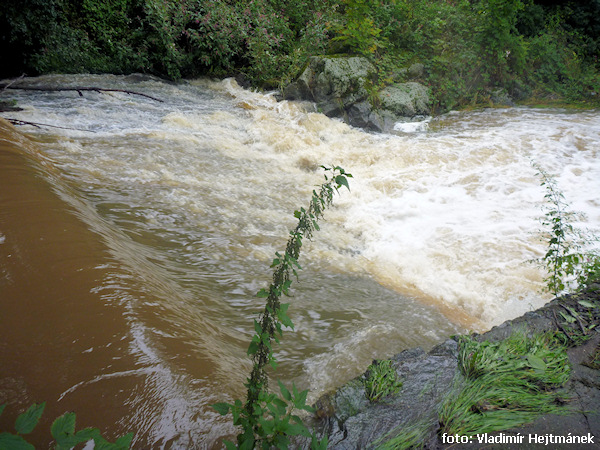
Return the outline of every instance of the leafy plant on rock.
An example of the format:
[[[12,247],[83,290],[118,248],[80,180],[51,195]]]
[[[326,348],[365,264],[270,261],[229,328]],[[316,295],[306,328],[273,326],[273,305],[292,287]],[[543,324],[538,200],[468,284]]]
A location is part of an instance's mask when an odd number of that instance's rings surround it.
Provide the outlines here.
[[[295,409],[312,412],[313,408],[306,404],[308,391],[299,392],[295,385],[291,391],[278,381],[281,396],[269,392],[269,381],[266,369],[268,365],[275,369],[278,363],[273,351],[273,340],[278,344],[284,327],[294,328],[293,323],[287,313],[289,304],[279,302],[282,295],[288,296],[292,281],[292,276],[298,277],[297,270],[301,269],[298,259],[303,239],[311,239],[314,232],[319,230],[318,220],[322,217],[326,208],[332,204],[334,194],[343,186],[349,189],[348,178],[353,176],[340,167],[329,168],[322,166],[326,172],[325,181],[318,191],[314,190],[308,209],[301,208],[293,214],[299,220],[296,228],[290,231],[290,235],[284,254],[277,253],[270,267],[274,269],[273,280],[268,289],[262,289],[257,293],[257,297],[266,298],[266,305],[258,320],[254,320],[254,334],[247,352],[253,361],[253,368],[245,386],[247,387],[247,398],[244,405],[238,398],[233,404],[225,403],[218,403],[212,406],[222,415],[232,413],[234,425],[241,427],[241,432],[237,437],[237,445],[242,449],[262,448],[269,449],[273,447],[286,449],[291,445],[290,437],[303,436],[312,439],[311,446],[315,448],[327,448],[327,437],[320,440],[308,430],[298,415],[294,414]],[[235,444],[227,442],[227,448],[236,448]]]
[[[401,389],[403,384],[398,378],[394,367],[391,360],[383,360],[379,361],[375,361],[368,367],[366,377],[364,381],[365,387],[365,393],[368,399],[372,402],[376,402],[386,397],[391,394],[397,393]]]

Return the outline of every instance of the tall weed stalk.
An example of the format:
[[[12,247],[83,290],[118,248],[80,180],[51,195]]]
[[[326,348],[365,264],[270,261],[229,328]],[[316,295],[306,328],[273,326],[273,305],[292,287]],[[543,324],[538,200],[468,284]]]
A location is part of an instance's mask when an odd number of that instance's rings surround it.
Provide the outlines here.
[[[546,187],[546,193],[544,197],[547,203],[545,215],[541,222],[547,237],[548,246],[544,257],[537,261],[548,270],[548,275],[544,280],[546,284],[545,289],[555,296],[567,290],[577,291],[600,279],[600,255],[597,250],[585,250],[591,242],[598,241],[598,238],[574,227],[572,223],[577,219],[582,217],[582,214],[570,211],[562,193],[558,188],[555,179],[537,165],[533,165],[538,171],[537,175],[542,179],[541,185]]]
[[[272,284],[268,288],[258,291],[257,296],[266,299],[265,307],[258,320],[254,320],[255,333],[248,348],[247,354],[252,357],[253,367],[246,384],[247,390],[247,398],[245,404],[236,399],[233,404],[219,403],[212,406],[222,415],[232,413],[234,425],[239,426],[242,431],[237,437],[237,445],[242,449],[262,448],[267,449],[274,448],[287,449],[291,443],[290,438],[294,436],[303,436],[312,439],[311,444],[312,448],[327,448],[327,437],[319,441],[316,436],[307,429],[300,417],[294,414],[295,409],[312,412],[313,408],[306,404],[308,391],[299,392],[294,385],[291,391],[282,383],[278,381],[281,397],[269,392],[269,381],[266,369],[268,365],[275,369],[278,363],[273,351],[273,340],[278,344],[284,326],[293,329],[294,325],[287,313],[289,303],[280,303],[281,295],[288,296],[293,277],[298,277],[297,270],[302,269],[298,261],[303,239],[311,239],[314,232],[319,230],[318,220],[323,217],[324,210],[333,203],[333,194],[343,186],[349,189],[348,178],[353,176],[340,167],[329,168],[322,166],[326,172],[325,181],[320,187],[317,193],[314,189],[308,209],[301,208],[293,214],[299,220],[296,228],[292,230],[284,254],[277,253],[270,267],[274,269]],[[227,448],[236,448],[235,444],[226,441]]]

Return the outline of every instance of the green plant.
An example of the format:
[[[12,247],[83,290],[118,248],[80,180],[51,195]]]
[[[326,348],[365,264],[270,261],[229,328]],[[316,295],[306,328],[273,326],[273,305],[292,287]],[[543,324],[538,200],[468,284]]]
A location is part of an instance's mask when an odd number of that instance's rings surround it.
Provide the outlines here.
[[[297,269],[301,269],[298,259],[303,239],[311,239],[314,232],[319,230],[318,221],[323,215],[325,209],[332,204],[334,192],[343,186],[349,189],[348,178],[353,176],[340,167],[329,168],[322,166],[326,172],[325,179],[318,192],[314,189],[308,209],[301,208],[293,214],[299,220],[296,228],[290,231],[290,236],[284,254],[277,253],[270,267],[274,269],[273,280],[268,289],[262,289],[257,293],[257,297],[266,298],[266,305],[258,321],[254,320],[254,334],[247,352],[253,359],[253,368],[245,386],[247,387],[247,397],[245,405],[239,400],[235,400],[233,404],[219,403],[212,406],[223,416],[231,411],[234,425],[241,427],[242,431],[237,437],[238,448],[249,449],[256,447],[267,449],[274,447],[285,449],[289,447],[291,436],[302,436],[312,438],[312,448],[326,448],[328,438],[324,437],[320,442],[306,427],[299,416],[293,414],[295,410],[313,411],[312,407],[306,405],[307,391],[299,392],[294,385],[291,391],[278,381],[281,397],[269,392],[268,385],[267,364],[276,369],[277,361],[273,351],[272,341],[279,342],[284,327],[294,328],[293,323],[287,313],[289,304],[281,303],[279,298],[283,295],[288,296],[293,276],[298,277]],[[226,442],[227,448],[236,448],[232,442]]]
[[[396,371],[391,360],[382,360],[378,361],[374,361],[368,368],[364,381],[366,397],[372,402],[376,402],[392,394],[399,392],[402,386],[402,382],[398,379]]]
[[[398,432],[396,430],[387,435],[375,442],[376,448],[379,450],[395,450],[416,449],[420,449],[424,447],[424,442],[432,424],[426,421],[421,421],[403,428]],[[398,433],[390,439],[390,435],[394,432]],[[384,439],[389,439],[385,442],[381,443]]]
[[[343,0],[344,11],[343,21],[335,26],[334,30],[337,36],[333,38],[332,42],[341,42],[349,52],[354,52],[368,57],[374,55],[378,49],[385,47],[386,43],[380,36],[381,29],[376,26],[371,15],[371,10],[377,7],[372,0]]]
[[[54,450],[65,450],[73,448],[77,445],[93,440],[95,449],[104,450],[124,450],[129,448],[133,437],[133,432],[118,438],[115,443],[111,443],[102,437],[100,431],[96,428],[85,428],[76,432],[75,430],[76,414],[72,412],[64,414],[56,419],[51,426],[51,434],[55,444]],[[35,447],[25,440],[23,436],[32,432],[37,425],[43,413],[45,406],[45,402],[40,404],[34,404],[26,411],[18,416],[15,422],[15,434],[6,432],[0,433],[0,449],[5,450],[33,450]],[[3,412],[6,405],[0,405],[0,415]]]
[[[581,215],[570,211],[562,193],[558,189],[556,181],[539,166],[534,165],[538,171],[537,175],[542,179],[541,185],[546,187],[546,193],[544,197],[548,204],[546,213],[541,223],[546,229],[548,248],[540,262],[547,268],[549,275],[545,280],[546,284],[546,290],[555,296],[569,288],[573,290],[579,290],[600,279],[600,255],[595,251],[581,252],[582,248],[586,247],[594,238],[573,227],[572,222]]]
[[[478,342],[468,337],[461,337],[459,352],[459,362],[460,374],[455,380],[453,387],[442,403],[439,414],[441,431],[449,434],[470,435],[504,430],[525,424],[546,413],[562,414],[568,412],[562,405],[566,402],[554,389],[561,386],[568,380],[570,373],[570,366],[565,347],[556,338],[553,334],[536,334],[528,336],[520,332],[514,332],[511,336],[500,342]]]
[[[556,323],[562,332],[560,336],[562,337],[565,344],[575,346],[581,345],[593,337],[597,326],[600,321],[600,304],[592,298],[586,298],[586,292],[583,292],[578,295],[569,297],[562,297],[558,305],[560,308],[553,312]]]

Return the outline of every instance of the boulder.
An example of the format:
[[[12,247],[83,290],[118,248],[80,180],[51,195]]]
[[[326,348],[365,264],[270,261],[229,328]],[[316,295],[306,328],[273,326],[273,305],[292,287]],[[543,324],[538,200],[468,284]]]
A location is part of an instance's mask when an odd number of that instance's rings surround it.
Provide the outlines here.
[[[388,86],[379,92],[377,98],[368,88],[376,80],[376,68],[368,59],[361,57],[321,57],[313,56],[300,76],[283,90],[283,98],[289,100],[307,100],[315,102],[318,110],[330,117],[340,117],[350,125],[374,131],[392,131],[395,123],[399,120],[429,113],[429,97],[427,88],[415,81]],[[413,64],[408,70],[411,76],[420,76],[423,72],[423,64]]]
[[[365,87],[366,81],[373,78],[376,74],[375,67],[364,57],[316,57],[312,56],[306,68],[297,80],[286,87],[283,94],[285,99],[292,100],[308,100],[316,102],[319,109],[325,114],[331,117],[336,116],[343,116],[345,110],[354,104],[367,98],[368,93]]]
[[[390,111],[398,117],[413,117],[416,115],[427,115],[430,111],[428,106],[429,102],[429,94],[426,87],[416,82],[408,82],[385,87],[379,93],[380,108],[384,110]]]

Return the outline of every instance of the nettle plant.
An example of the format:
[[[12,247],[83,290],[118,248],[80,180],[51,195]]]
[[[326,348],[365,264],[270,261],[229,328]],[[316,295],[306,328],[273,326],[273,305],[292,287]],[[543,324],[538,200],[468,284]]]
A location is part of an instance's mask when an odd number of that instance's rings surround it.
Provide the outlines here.
[[[52,424],[50,432],[54,442],[54,450],[69,450],[78,445],[94,440],[94,449],[103,450],[124,450],[129,449],[133,438],[133,432],[118,438],[113,444],[105,439],[98,428],[85,428],[75,432],[76,420],[76,413],[68,412],[57,418]],[[34,446],[25,440],[24,436],[30,434],[36,427],[43,413],[46,403],[34,404],[16,418],[15,425],[15,433],[0,432],[0,449],[27,450],[35,450]],[[1,415],[6,405],[0,405],[0,413]]]
[[[581,218],[583,214],[570,211],[562,193],[557,187],[555,179],[538,166],[534,165],[542,179],[541,185],[546,187],[546,193],[544,197],[547,201],[546,212],[541,222],[547,235],[548,246],[545,255],[537,261],[548,270],[548,275],[545,279],[545,290],[556,295],[568,290],[574,291],[583,289],[593,283],[600,281],[600,255],[597,250],[585,250],[591,242],[598,241],[598,238],[572,226],[574,221]]]
[[[292,281],[292,276],[298,278],[297,270],[301,269],[298,259],[303,239],[311,239],[314,232],[319,230],[318,220],[323,217],[324,210],[333,203],[333,194],[343,186],[349,189],[348,178],[353,176],[339,166],[331,168],[321,166],[326,172],[325,181],[318,190],[313,190],[312,196],[308,209],[301,208],[293,214],[299,220],[296,228],[290,231],[290,235],[284,254],[277,252],[271,266],[274,270],[272,282],[268,288],[258,291],[257,296],[266,299],[265,307],[258,320],[254,320],[254,333],[247,352],[253,361],[253,368],[245,386],[247,387],[247,398],[244,405],[239,398],[232,403],[218,403],[212,406],[223,416],[231,412],[234,424],[242,429],[237,438],[237,445],[240,449],[273,448],[287,449],[291,445],[290,437],[301,436],[311,439],[311,448],[324,450],[327,446],[327,436],[319,440],[314,433],[308,430],[299,416],[293,413],[297,410],[314,411],[306,402],[308,391],[299,392],[294,384],[291,390],[278,380],[280,396],[269,391],[269,381],[266,369],[267,365],[276,370],[277,361],[273,351],[273,340],[278,344],[284,327],[295,328],[287,313],[289,304],[279,302],[282,295],[288,296]],[[226,442],[227,449],[236,448],[234,443]]]

